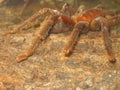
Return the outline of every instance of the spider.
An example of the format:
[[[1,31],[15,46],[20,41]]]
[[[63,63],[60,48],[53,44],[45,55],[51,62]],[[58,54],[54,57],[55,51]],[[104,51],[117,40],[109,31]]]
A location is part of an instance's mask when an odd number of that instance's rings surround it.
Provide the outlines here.
[[[112,45],[111,44],[109,35],[110,31],[110,27],[115,25],[120,24],[120,16],[118,15],[108,17],[108,15],[104,12],[101,10],[96,8],[92,8],[87,10],[83,10],[81,7],[77,10],[80,12],[73,15],[72,14],[71,10],[69,9],[69,5],[67,4],[65,4],[63,8],[63,12],[66,8],[70,14],[69,16],[64,14],[62,11],[56,10],[57,9],[45,8],[41,9],[36,13],[32,16],[20,24],[14,29],[10,31],[3,32],[4,35],[9,34],[13,34],[24,28],[29,22],[33,22],[34,21],[42,15],[43,15],[46,13],[52,14],[45,19],[44,19],[40,26],[39,30],[37,32],[36,30],[35,36],[32,41],[31,46],[28,47],[25,52],[17,56],[18,63],[24,60],[25,60],[32,55],[40,42],[46,39],[49,35],[50,34],[55,32],[57,31],[53,31],[53,28],[54,26],[59,20],[63,22],[72,26],[73,28],[73,29],[65,46],[64,47],[63,52],[66,57],[70,56],[78,40],[78,39],[83,32],[87,31],[102,31],[104,44],[107,52],[109,62],[115,62],[116,60],[115,56],[112,49]],[[59,28],[57,32],[62,33],[60,32],[64,33],[64,29],[63,31],[59,31]]]

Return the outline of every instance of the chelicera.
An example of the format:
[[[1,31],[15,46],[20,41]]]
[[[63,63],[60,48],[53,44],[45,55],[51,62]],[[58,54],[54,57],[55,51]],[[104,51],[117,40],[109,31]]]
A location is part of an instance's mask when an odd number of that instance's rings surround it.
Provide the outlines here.
[[[120,24],[120,16],[118,15],[107,17],[108,15],[101,10],[97,9],[94,8],[83,11],[82,8],[79,8],[79,13],[72,15],[72,13],[70,9],[68,4],[66,4],[65,6],[64,4],[63,11],[66,9],[67,9],[70,15],[70,16],[65,15],[64,13],[58,10],[53,9],[49,8],[44,8],[40,10],[28,19],[23,22],[20,24],[13,30],[2,33],[5,34],[12,34],[17,32],[25,27],[29,22],[33,22],[34,21],[42,15],[44,15],[46,13],[50,13],[51,15],[41,23],[39,30],[37,31],[36,32],[34,39],[33,39],[30,47],[27,48],[25,52],[17,56],[18,63],[19,62],[20,62],[27,59],[27,58],[33,54],[38,45],[38,43],[46,39],[49,35],[49,34],[54,33],[53,28],[55,24],[56,24],[58,20],[63,20],[61,21],[72,26],[73,28],[73,29],[65,46],[63,50],[64,56],[69,56],[73,50],[73,49],[76,44],[78,40],[78,39],[82,33],[83,32],[87,30],[90,31],[94,30],[95,31],[102,31],[104,44],[107,52],[109,62],[115,62],[116,60],[115,56],[112,49],[112,45],[111,44],[109,35],[110,27],[115,25]],[[59,31],[59,28],[57,32],[62,33],[60,32],[64,33],[64,29],[63,31]]]

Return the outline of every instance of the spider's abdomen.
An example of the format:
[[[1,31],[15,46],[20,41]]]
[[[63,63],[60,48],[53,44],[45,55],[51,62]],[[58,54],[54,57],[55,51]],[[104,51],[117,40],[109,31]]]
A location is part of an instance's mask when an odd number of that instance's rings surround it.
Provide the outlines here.
[[[89,21],[89,22],[96,18],[97,17],[102,16],[100,17],[105,17],[105,13],[98,9],[91,9],[89,10],[88,10],[82,13],[78,14],[73,17],[73,19],[75,22],[84,21]]]

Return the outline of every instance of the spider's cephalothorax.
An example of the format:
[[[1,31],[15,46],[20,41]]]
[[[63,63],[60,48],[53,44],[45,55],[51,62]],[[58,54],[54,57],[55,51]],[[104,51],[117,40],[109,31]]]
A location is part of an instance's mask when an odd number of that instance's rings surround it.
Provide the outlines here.
[[[69,5],[67,4],[66,3],[67,9],[69,9],[70,14],[69,16],[65,15],[60,11],[54,9],[48,8],[44,8],[40,10],[28,19],[23,22],[17,26],[14,30],[7,32],[3,32],[3,34],[12,34],[17,32],[25,26],[30,22],[34,21],[42,15],[46,14],[44,13],[48,13],[52,14],[48,17],[41,23],[40,28],[37,32],[36,30],[36,34],[33,40],[31,45],[24,53],[20,54],[17,58],[18,62],[19,62],[26,59],[33,54],[33,53],[38,45],[39,42],[42,41],[48,37],[48,34],[56,32],[60,33],[60,32],[64,32],[64,30],[60,31],[59,30],[59,28],[57,31],[53,31],[53,28],[55,24],[56,24],[58,20],[60,20],[65,23],[70,25],[74,28],[73,29],[70,36],[69,37],[68,41],[65,46],[63,50],[63,52],[65,56],[69,56],[71,53],[79,37],[82,33],[84,31],[89,30],[97,30],[95,31],[101,30],[103,34],[104,45],[105,45],[108,56],[108,58],[110,62],[114,62],[116,61],[112,48],[109,37],[109,27],[118,24],[120,24],[120,17],[119,15],[115,16],[107,17],[108,15],[102,11],[98,9],[91,9],[83,11],[80,7],[80,13],[76,13],[75,15],[72,15],[72,13],[69,8]],[[64,5],[64,8],[66,9]]]

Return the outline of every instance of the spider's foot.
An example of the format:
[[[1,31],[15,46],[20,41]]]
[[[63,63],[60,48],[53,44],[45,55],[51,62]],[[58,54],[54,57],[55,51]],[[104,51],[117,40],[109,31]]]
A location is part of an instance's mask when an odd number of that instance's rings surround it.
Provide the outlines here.
[[[116,59],[114,58],[108,60],[112,63],[115,63],[116,61]]]
[[[67,57],[62,53],[60,56],[60,60],[63,61],[67,59],[69,57]]]
[[[12,32],[6,31],[5,32],[1,32],[0,34],[3,35],[14,34]]]
[[[28,55],[24,54],[22,54],[17,57],[17,62],[21,62],[27,59],[28,57]]]
[[[72,53],[71,50],[64,50],[63,52],[65,57],[69,57],[71,54]]]
[[[8,35],[10,33],[6,32],[0,32],[0,35]]]
[[[63,51],[60,56],[61,57],[60,60],[63,61],[67,59],[71,54],[72,53],[68,50],[63,50]]]
[[[1,32],[0,34],[3,35],[14,34],[17,32],[17,29],[14,30]]]

